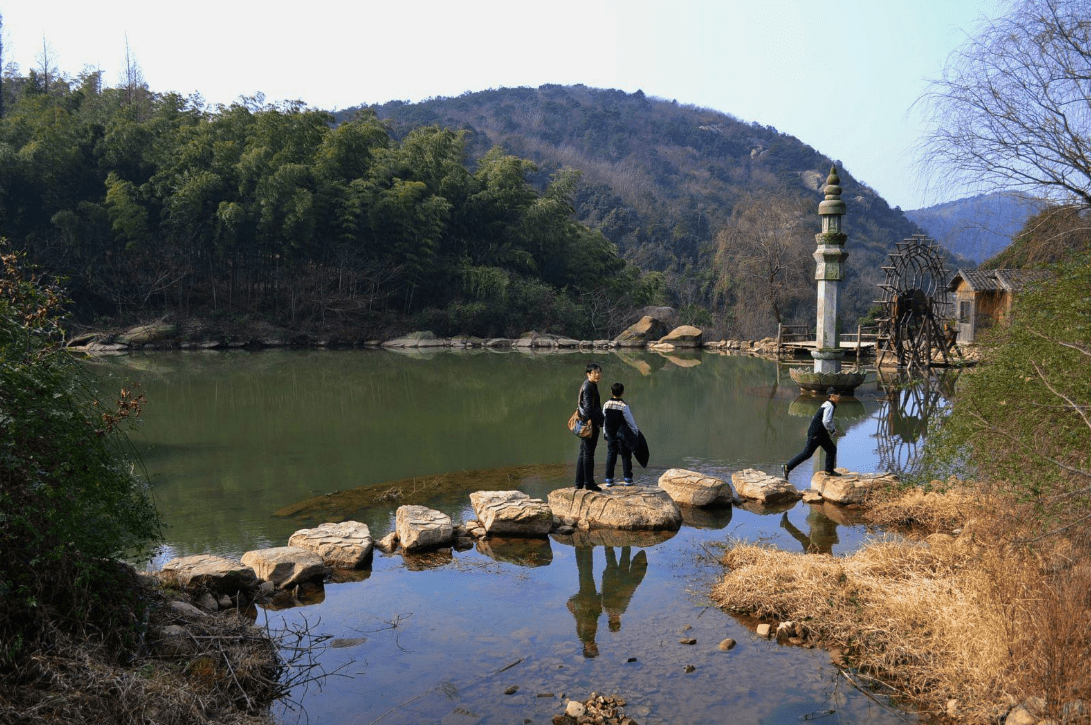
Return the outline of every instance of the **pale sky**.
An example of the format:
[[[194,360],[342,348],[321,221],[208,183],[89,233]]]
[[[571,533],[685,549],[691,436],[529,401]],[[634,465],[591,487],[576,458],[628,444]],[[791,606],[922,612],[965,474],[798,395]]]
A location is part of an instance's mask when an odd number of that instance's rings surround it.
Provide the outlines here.
[[[23,73],[38,65],[45,39],[60,70],[75,77],[86,65],[103,69],[106,84],[118,85],[127,42],[153,92],[199,93],[214,105],[262,92],[268,101],[301,100],[311,107],[333,110],[393,100],[414,101],[500,87],[537,86],[548,83],[618,89],[717,110],[788,133],[837,161],[895,206],[910,210],[959,196],[928,190],[919,177],[916,147],[926,128],[912,104],[941,72],[948,55],[987,17],[1003,9],[1006,0],[557,0],[382,0],[303,2],[211,0],[2,0],[4,63],[17,62]]]

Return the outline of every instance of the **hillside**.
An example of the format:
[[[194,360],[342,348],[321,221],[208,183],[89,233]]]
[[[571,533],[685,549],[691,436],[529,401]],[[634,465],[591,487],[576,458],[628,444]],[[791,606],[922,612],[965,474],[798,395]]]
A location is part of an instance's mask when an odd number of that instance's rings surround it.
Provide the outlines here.
[[[849,253],[843,308],[846,321],[865,314],[876,297],[881,268],[893,243],[922,231],[902,213],[833,160],[799,140],[767,126],[743,122],[727,114],[632,93],[577,86],[544,85],[538,88],[497,89],[415,103],[393,102],[370,107],[399,136],[421,125],[437,125],[467,131],[471,156],[477,159],[493,146],[535,162],[540,168],[539,184],[563,166],[578,169],[583,177],[575,196],[577,219],[599,230],[616,245],[623,256],[644,269],[664,272],[673,304],[714,307],[712,265],[715,237],[742,199],[789,195],[813,201],[813,231],[818,232],[817,203],[831,165],[837,164],[849,212],[845,219]],[[813,306],[797,305],[790,317],[806,322],[813,317]],[[356,108],[337,113],[338,121],[351,118]]]
[[[980,265],[985,269],[1020,268],[1036,268],[1056,264],[1065,264],[1079,259],[1091,251],[1091,228],[1088,224],[1086,210],[1072,206],[1048,206],[1026,220],[1023,226],[1014,235],[1012,243],[997,254]]]
[[[986,194],[905,212],[908,218],[925,230],[927,234],[954,254],[972,262],[979,264],[999,253],[1009,245],[1028,219],[1040,210],[1042,203],[1022,194],[1000,192]]]

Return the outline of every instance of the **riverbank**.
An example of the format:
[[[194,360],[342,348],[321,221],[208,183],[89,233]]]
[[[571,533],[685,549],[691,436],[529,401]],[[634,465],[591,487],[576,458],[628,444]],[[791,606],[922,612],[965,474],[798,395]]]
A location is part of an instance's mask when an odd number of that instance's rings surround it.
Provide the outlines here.
[[[900,539],[877,540],[846,557],[794,554],[753,543],[732,546],[721,559],[728,571],[713,589],[713,600],[727,611],[753,616],[772,624],[771,631],[827,648],[847,678],[941,722],[1028,724],[1039,723],[1086,723],[1091,721],[1091,600],[1091,569],[1087,552],[1063,536],[1017,544],[1021,512],[966,488],[944,486],[934,481],[937,490],[926,493],[918,489],[893,494],[869,508],[866,519],[872,524],[899,533]]]
[[[255,626],[253,616],[245,616],[245,608],[210,616],[182,596],[135,572],[126,565],[118,564],[119,578],[108,595],[118,603],[114,613],[124,610],[127,617],[91,622],[86,633],[76,636],[67,625],[71,613],[56,610],[43,601],[40,616],[44,633],[34,641],[25,643],[18,660],[2,663],[0,682],[0,721],[6,725],[112,723],[159,723],[163,725],[275,725],[269,706],[288,691],[285,668],[275,636]]]

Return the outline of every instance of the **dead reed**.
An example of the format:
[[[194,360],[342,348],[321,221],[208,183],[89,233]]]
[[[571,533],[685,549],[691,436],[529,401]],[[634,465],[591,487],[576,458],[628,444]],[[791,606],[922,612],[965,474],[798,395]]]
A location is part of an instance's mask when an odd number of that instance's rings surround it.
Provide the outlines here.
[[[713,598],[725,609],[769,620],[802,622],[808,638],[822,646],[841,651],[845,665],[863,677],[886,686],[894,697],[933,716],[957,715],[959,722],[994,722],[1015,703],[1036,702],[1042,718],[1050,715],[1058,722],[1088,722],[1077,701],[1091,704],[1091,573],[1087,550],[1059,539],[1030,546],[1014,544],[1012,524],[1020,518],[1012,510],[975,497],[970,489],[954,488],[944,493],[911,490],[876,504],[869,517],[873,522],[899,529],[899,536],[875,540],[849,557],[793,554],[758,545],[737,544],[722,557],[728,571],[714,588]]]

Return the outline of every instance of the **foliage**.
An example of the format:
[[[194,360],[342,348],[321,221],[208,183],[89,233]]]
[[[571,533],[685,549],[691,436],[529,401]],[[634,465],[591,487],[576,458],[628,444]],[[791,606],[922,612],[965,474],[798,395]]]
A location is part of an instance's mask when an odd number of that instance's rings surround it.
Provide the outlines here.
[[[1087,0],[1018,0],[1006,16],[993,20],[950,57],[942,79],[935,82],[924,98],[936,127],[925,144],[935,170],[954,185],[989,190],[1021,190],[1033,195],[1065,202],[1074,200],[1082,207],[1091,207],[1091,161],[1084,150],[1091,144],[1087,80],[1091,71],[1091,27]]]
[[[1042,532],[1067,530],[1071,533],[1087,532],[1086,520],[1091,519],[1091,377],[1087,374],[1091,361],[1091,255],[1085,254],[1055,269],[1056,279],[1024,292],[1017,298],[1010,325],[995,326],[982,342],[983,360],[977,368],[962,376],[951,414],[927,440],[925,458],[929,472],[935,477],[949,470],[978,480],[1012,500],[1030,505]]]
[[[725,334],[738,335],[759,310],[762,324],[771,324],[764,290],[754,287],[718,291],[712,272],[717,236],[748,198],[761,202],[784,196],[799,198],[805,206],[808,244],[819,229],[817,206],[823,196],[818,192],[834,161],[799,140],[757,123],[747,123],[726,114],[634,93],[582,86],[543,85],[537,88],[504,88],[415,103],[393,102],[371,108],[399,137],[420,126],[434,124],[467,131],[468,152],[475,158],[494,148],[536,160],[542,175],[564,166],[579,169],[583,178],[572,194],[577,218],[615,244],[623,257],[643,270],[661,272],[666,283],[663,302],[680,309],[691,305],[713,311]],[[847,205],[848,259],[840,306],[843,319],[853,326],[874,300],[888,254],[897,242],[921,231],[898,209],[892,209],[875,191],[862,184],[837,163]],[[803,273],[813,279],[813,259],[807,258]],[[789,295],[813,288],[808,280],[804,290],[785,290]],[[336,115],[348,119],[351,109]]]
[[[138,83],[112,89],[55,75],[47,85],[38,76],[12,77],[3,89],[10,111],[0,122],[0,232],[17,241],[43,267],[70,277],[81,291],[80,311],[88,315],[162,314],[259,315],[285,324],[365,327],[392,313],[408,317],[423,311],[473,309],[477,287],[452,283],[459,269],[491,269],[508,279],[543,284],[591,319],[583,301],[588,291],[609,287],[616,304],[630,308],[641,289],[640,275],[622,260],[612,242],[574,219],[572,201],[580,176],[560,167],[545,175],[532,163],[494,148],[469,162],[467,132],[430,126],[414,128],[396,139],[372,111],[360,111],[336,124],[331,114],[295,103],[268,105],[261,96],[210,109],[200,99],[152,93]],[[454,314],[471,334],[477,313]],[[602,321],[590,324],[598,337],[617,332]]]
[[[60,346],[59,310],[63,300],[57,288],[23,271],[15,254],[5,251],[0,258],[0,476],[0,537],[4,542],[4,555],[0,562],[0,664],[14,656],[22,643],[40,634],[35,630],[50,613],[59,611],[73,624],[81,627],[97,608],[97,617],[109,616],[110,600],[120,603],[121,597],[101,588],[118,573],[111,560],[156,542],[160,526],[145,479],[128,455],[120,425],[127,417],[138,415],[142,398],[123,390],[117,404],[106,408],[92,396],[78,366]],[[82,598],[81,591],[99,592]]]

